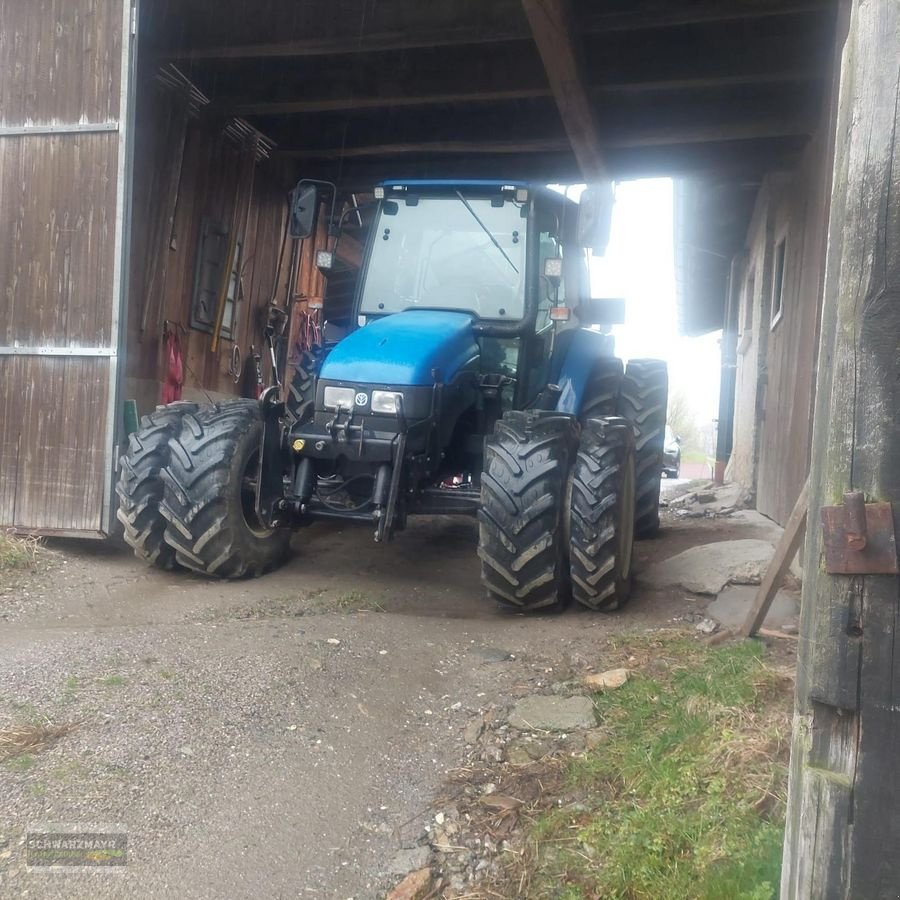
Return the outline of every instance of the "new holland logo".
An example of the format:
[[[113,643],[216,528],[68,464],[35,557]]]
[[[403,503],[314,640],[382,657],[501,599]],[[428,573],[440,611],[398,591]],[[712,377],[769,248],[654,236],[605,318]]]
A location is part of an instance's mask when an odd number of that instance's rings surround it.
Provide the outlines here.
[[[355,396],[355,406],[359,407],[366,406],[369,401],[368,395],[364,392],[358,392]]]

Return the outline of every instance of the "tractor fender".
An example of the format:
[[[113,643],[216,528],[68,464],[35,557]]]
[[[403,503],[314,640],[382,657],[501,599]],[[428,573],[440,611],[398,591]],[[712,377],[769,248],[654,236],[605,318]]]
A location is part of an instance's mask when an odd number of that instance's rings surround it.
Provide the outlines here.
[[[573,415],[580,415],[585,398],[586,388],[597,360],[604,357],[609,358],[614,357],[614,339],[612,335],[584,328],[573,328],[561,332],[557,337],[551,369],[551,383],[557,384],[561,390],[556,408],[557,412]]]

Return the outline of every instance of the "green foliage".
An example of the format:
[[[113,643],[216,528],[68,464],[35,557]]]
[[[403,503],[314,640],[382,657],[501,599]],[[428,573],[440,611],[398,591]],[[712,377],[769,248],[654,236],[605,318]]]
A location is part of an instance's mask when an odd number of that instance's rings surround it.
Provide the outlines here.
[[[590,812],[562,817],[557,811],[537,820],[532,837],[538,845],[559,842],[551,866],[542,866],[532,882],[534,897],[599,897],[626,900],[770,900],[775,897],[780,874],[787,731],[787,685],[785,679],[761,663],[761,647],[753,641],[711,650],[693,640],[659,641],[662,675],[633,677],[623,688],[596,696],[599,720],[612,734],[608,743],[573,762],[567,777],[572,791],[584,795]]]

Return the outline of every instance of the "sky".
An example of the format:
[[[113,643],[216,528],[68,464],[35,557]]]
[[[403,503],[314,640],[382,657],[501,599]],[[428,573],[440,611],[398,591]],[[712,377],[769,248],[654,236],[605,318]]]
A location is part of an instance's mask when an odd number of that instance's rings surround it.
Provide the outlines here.
[[[681,391],[694,414],[696,425],[702,429],[717,417],[720,370],[719,332],[695,338],[681,337],[677,333],[673,239],[673,185],[671,179],[649,179],[617,183],[610,242],[604,258],[594,257],[591,263],[591,284],[593,297],[623,297],[626,302],[626,323],[614,327],[617,355],[623,358],[649,357],[665,359],[669,365],[670,395]]]

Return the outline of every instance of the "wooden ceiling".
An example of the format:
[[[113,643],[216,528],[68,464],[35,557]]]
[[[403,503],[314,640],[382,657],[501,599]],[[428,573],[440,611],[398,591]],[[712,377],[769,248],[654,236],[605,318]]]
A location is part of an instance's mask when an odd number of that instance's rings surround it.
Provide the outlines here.
[[[335,178],[348,187],[364,187],[381,178],[412,175],[525,178],[543,181],[576,181],[606,173],[617,179],[654,175],[702,175],[746,186],[771,169],[791,165],[819,119],[832,56],[835,4],[832,0],[456,0],[257,0],[145,0],[142,6],[141,47],[154,64],[174,63],[212,99],[206,115],[243,117],[276,142],[274,156],[289,164],[291,173]]]

